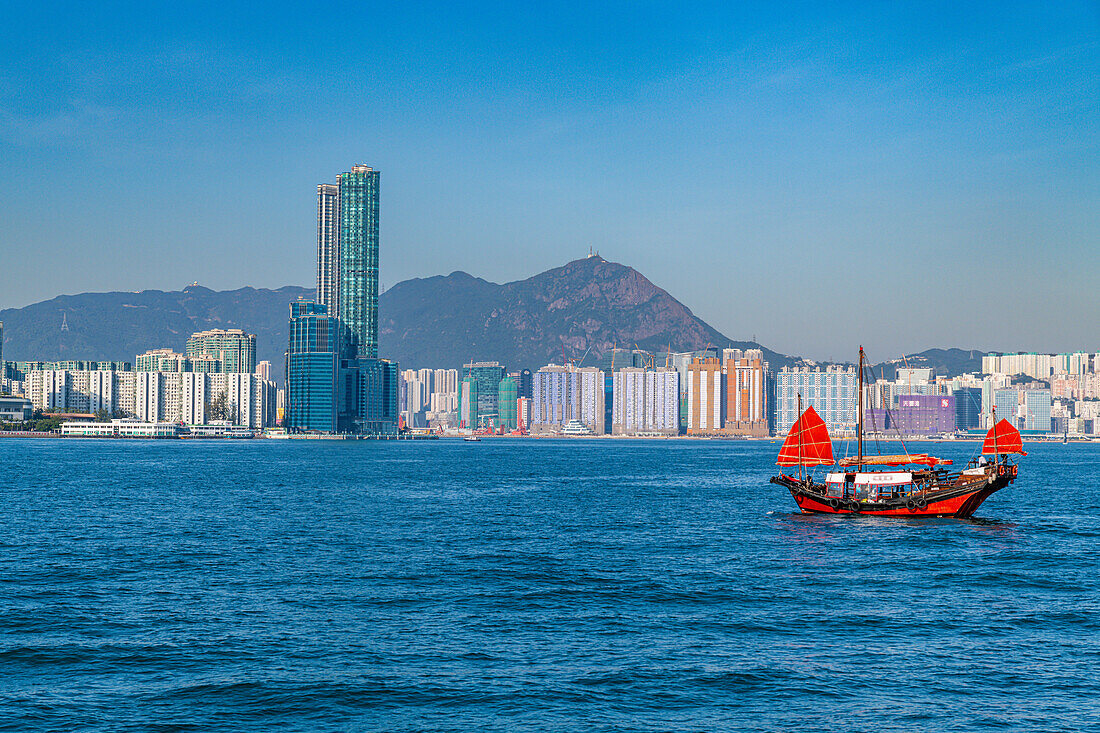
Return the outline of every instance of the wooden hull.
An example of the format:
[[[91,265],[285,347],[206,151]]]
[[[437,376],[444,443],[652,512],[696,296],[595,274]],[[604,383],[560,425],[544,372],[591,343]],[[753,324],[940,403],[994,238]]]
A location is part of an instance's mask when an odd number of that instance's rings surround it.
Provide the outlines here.
[[[991,467],[987,474],[963,481],[958,479],[908,496],[878,501],[859,501],[827,496],[824,485],[815,483],[808,479],[802,481],[782,474],[772,478],[771,482],[784,486],[788,489],[802,513],[843,514],[861,514],[873,516],[906,517],[936,517],[969,518],[989,496],[1013,482],[1016,477],[1016,465]]]

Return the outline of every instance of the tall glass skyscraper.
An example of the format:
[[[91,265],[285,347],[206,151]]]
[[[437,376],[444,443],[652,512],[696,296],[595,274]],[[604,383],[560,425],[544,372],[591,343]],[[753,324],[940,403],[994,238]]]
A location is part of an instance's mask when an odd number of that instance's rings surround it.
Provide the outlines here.
[[[379,233],[379,172],[366,165],[358,165],[338,176],[338,183],[317,185],[317,303],[292,304],[290,348],[287,353],[287,425],[294,429],[390,434],[398,431],[398,364],[378,359]]]
[[[299,300],[290,304],[289,340],[286,355],[286,381],[285,424],[292,431],[336,432],[337,427],[336,389],[337,385],[337,321],[326,314],[324,306],[311,301]]]
[[[490,419],[498,423],[498,406],[499,386],[501,381],[505,376],[505,367],[498,362],[474,362],[463,365],[462,374],[467,378],[474,378],[477,383],[477,418],[480,423],[484,423]],[[479,425],[473,425],[468,427],[479,427]]]
[[[366,165],[355,165],[350,172],[340,173],[338,181],[339,213],[339,271],[338,314],[343,325],[345,338],[345,358],[362,357],[377,359],[378,322],[379,226],[379,172]]]

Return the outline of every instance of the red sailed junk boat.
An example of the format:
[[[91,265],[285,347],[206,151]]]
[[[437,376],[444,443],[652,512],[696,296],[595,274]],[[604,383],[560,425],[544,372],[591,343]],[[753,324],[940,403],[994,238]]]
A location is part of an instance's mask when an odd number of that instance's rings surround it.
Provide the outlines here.
[[[770,481],[787,488],[803,513],[864,514],[879,516],[920,516],[969,518],[990,495],[1012,483],[1017,478],[1018,466],[1007,458],[1012,454],[1025,455],[1019,431],[1006,420],[997,421],[986,435],[980,458],[956,473],[944,468],[953,462],[925,454],[863,456],[862,393],[863,351],[861,347],[858,426],[858,456],[834,461],[831,441],[825,424],[812,406],[802,412],[790,431],[779,453],[777,464],[784,467],[798,467],[798,476],[781,473]],[[819,466],[835,467],[826,472],[823,483],[815,481],[807,470]]]

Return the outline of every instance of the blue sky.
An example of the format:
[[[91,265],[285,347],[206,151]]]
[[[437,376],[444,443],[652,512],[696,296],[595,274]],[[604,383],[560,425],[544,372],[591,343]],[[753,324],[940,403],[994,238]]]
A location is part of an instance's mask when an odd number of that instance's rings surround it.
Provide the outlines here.
[[[733,339],[753,337],[781,351],[823,358],[849,358],[861,341],[875,360],[935,346],[991,349],[1100,350],[1095,327],[1100,307],[1100,4],[1086,3],[679,4],[395,4],[259,5],[228,11],[224,3],[44,5],[6,9],[0,31],[0,245],[6,269],[0,307],[20,306],[67,292],[180,288],[193,280],[215,289],[314,283],[315,186],[360,161],[382,170],[382,283],[461,270],[498,282],[522,278],[598,249],[605,257],[634,266]]]

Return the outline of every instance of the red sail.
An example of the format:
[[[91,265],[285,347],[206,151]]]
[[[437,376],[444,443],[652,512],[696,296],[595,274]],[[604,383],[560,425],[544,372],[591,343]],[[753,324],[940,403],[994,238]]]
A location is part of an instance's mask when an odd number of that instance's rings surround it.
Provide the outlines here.
[[[805,466],[832,465],[834,461],[831,441],[825,424],[811,405],[803,413],[792,427],[778,455],[777,464],[781,466]]]
[[[998,422],[988,431],[983,445],[982,454],[986,455],[1018,453],[1022,455],[1028,455],[1023,450],[1020,432],[1006,420],[1002,419]]]

